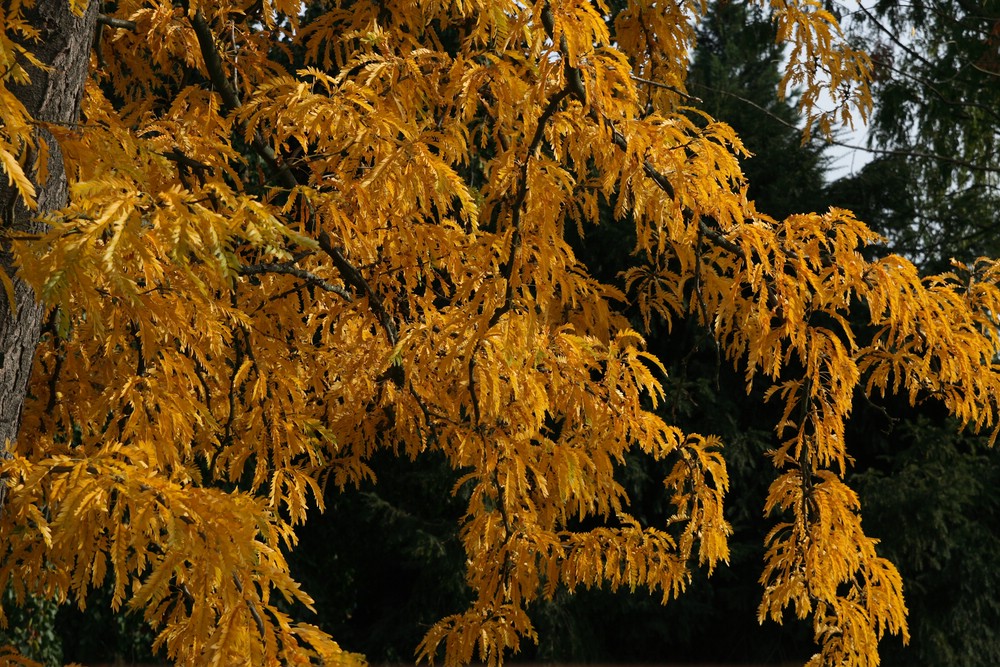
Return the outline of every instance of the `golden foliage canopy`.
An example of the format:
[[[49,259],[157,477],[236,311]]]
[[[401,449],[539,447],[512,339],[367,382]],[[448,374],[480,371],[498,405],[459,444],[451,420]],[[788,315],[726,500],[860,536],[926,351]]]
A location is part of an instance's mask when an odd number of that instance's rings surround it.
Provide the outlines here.
[[[461,529],[474,601],[471,608],[432,627],[419,650],[423,658],[496,663],[534,633],[525,606],[564,587],[649,587],[668,599],[683,591],[695,564],[712,569],[729,557],[723,505],[728,479],[717,437],[681,432],[657,412],[664,369],[623,315],[626,299],[638,305],[644,318],[698,320],[750,381],[765,375],[784,410],[771,456],[777,473],[765,508],[778,522],[768,537],[760,618],[781,621],[786,609],[812,622],[818,649],[812,665],[877,665],[880,636],[907,633],[900,577],[862,529],[857,497],[842,479],[851,460],[843,429],[856,393],[935,395],[967,425],[993,427],[998,406],[997,263],[986,262],[923,280],[902,257],[866,261],[860,250],[879,239],[846,210],[773,219],[749,202],[738,160],[744,150],[731,129],[686,107],[685,72],[704,2],[570,0],[218,1],[117,0],[98,34],[79,126],[46,128],[65,153],[73,199],[39,238],[15,238],[19,267],[49,308],[19,439],[3,469],[11,488],[1,521],[0,587],[84,604],[88,590],[111,577],[115,604],[142,611],[169,657],[181,664],[356,663],[325,634],[282,613],[278,598],[310,601],[289,575],[283,552],[296,544],[295,529],[327,485],[345,486],[372,476],[365,462],[380,447],[413,457],[432,449],[446,456],[470,499]],[[837,119],[813,108],[821,89],[832,91],[837,117],[868,112],[867,58],[842,40],[836,21],[816,0],[770,0],[780,39],[792,45],[783,88],[800,90],[802,108],[822,130]],[[23,20],[27,0],[0,8],[0,164],[28,203],[35,193],[25,171],[33,124],[12,92],[39,29]],[[594,279],[564,239],[567,224],[585,228],[602,221],[636,228],[635,265],[625,275],[627,295]],[[638,523],[614,471],[632,448],[674,464],[665,484],[676,511],[657,526]]]

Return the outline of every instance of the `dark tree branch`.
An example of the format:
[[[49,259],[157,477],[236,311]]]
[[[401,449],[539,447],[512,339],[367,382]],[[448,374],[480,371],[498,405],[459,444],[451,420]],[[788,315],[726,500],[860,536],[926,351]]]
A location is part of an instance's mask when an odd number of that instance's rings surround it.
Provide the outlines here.
[[[703,221],[699,221],[699,231],[716,245],[741,257],[746,260],[743,250],[737,245],[725,237],[720,231],[709,226]],[[643,171],[668,197],[673,198],[675,194],[675,190],[665,175],[658,170],[649,159],[644,159],[643,164]],[[609,118],[600,118],[595,110],[591,110],[591,117],[600,123],[600,119],[612,134],[612,142],[622,150],[627,151],[627,140],[623,134],[614,127],[613,123]]]
[[[283,274],[297,277],[328,292],[334,293],[339,295],[349,302],[353,300],[351,294],[341,286],[335,285],[306,270],[297,267],[284,264],[264,263],[260,264],[241,266],[238,271],[242,275],[277,274]]]
[[[512,223],[511,249],[507,261],[501,266],[501,273],[506,281],[504,304],[494,312],[487,326],[488,329],[493,327],[505,313],[511,309],[513,301],[513,274],[521,246],[522,214],[528,191],[527,175],[529,161],[540,145],[544,137],[544,128],[558,107],[572,92],[568,83],[565,87],[553,96],[540,116],[536,129],[520,167],[518,188],[512,206]]]
[[[395,323],[380,299],[359,271],[345,256],[342,249],[333,245],[328,233],[322,230],[319,237],[320,248],[330,257],[346,284],[353,286],[368,297],[369,306],[384,330],[391,345],[395,346],[398,341],[398,333]],[[215,47],[215,38],[203,13],[198,9],[191,20],[211,81],[219,91],[227,111],[231,113],[237,111],[241,105],[238,92],[234,89],[226,75],[221,57]],[[281,161],[259,132],[255,132],[250,146],[272,169],[281,184],[291,190],[300,185],[288,165]],[[350,299],[350,294],[342,288],[326,283],[330,291]],[[304,278],[326,290],[318,281],[318,277]]]
[[[99,24],[118,29],[125,29],[133,32],[137,30],[137,24],[133,21],[111,17],[103,14],[99,14],[96,19]]]
[[[379,321],[391,345],[395,346],[398,341],[398,333],[394,320],[385,308],[381,300],[357,268],[353,266],[345,256],[341,247],[334,246],[328,233],[324,230],[320,232],[319,239],[320,248],[329,256],[347,284],[351,285],[368,297],[369,307]]]
[[[981,73],[988,76],[993,77],[1000,78],[1000,72],[986,69],[975,63],[970,63],[971,67]]]
[[[262,637],[266,638],[265,624],[261,615],[253,601],[248,598],[245,601],[257,628]],[[233,581],[240,595],[244,593],[244,588],[242,583],[238,576],[234,573],[232,576]]]
[[[191,20],[210,79],[222,98],[226,112],[236,112],[241,106],[238,92],[232,85],[226,74],[220,55],[215,46],[215,39],[210,27],[200,8],[195,13]],[[298,184],[297,180],[288,165],[279,160],[274,150],[264,139],[260,132],[255,131],[251,141],[252,149],[272,168],[282,185],[290,190],[295,188]]]
[[[929,67],[933,67],[932,63],[910,46],[903,43],[899,38],[896,33],[885,26],[873,15],[869,9],[859,2],[859,8],[861,12],[865,14],[867,18],[899,48],[924,64]]]
[[[212,83],[221,96],[227,112],[234,112],[240,108],[241,104],[238,93],[232,85],[226,75],[220,55],[215,46],[214,36],[202,11],[198,8],[191,19],[191,24],[196,35],[206,68]]]
[[[499,269],[506,282],[504,300],[503,304],[494,310],[486,327],[487,331],[497,324],[500,320],[513,307],[513,276],[521,246],[522,216],[528,192],[528,166],[531,159],[543,141],[545,127],[562,102],[573,94],[580,98],[585,92],[578,72],[576,77],[571,77],[567,67],[567,76],[564,87],[550,98],[538,121],[525,155],[519,166],[518,188],[512,203],[512,218],[511,249],[507,259]],[[474,373],[476,355],[482,340],[481,337],[473,347],[469,358],[468,373],[468,381],[473,413],[474,422],[477,426],[482,422]],[[550,35],[552,31],[551,24],[551,11],[546,4],[543,20]]]
[[[168,152],[159,154],[178,165],[184,167],[193,173],[210,172],[214,169],[212,166],[191,158],[178,150],[174,149]]]
[[[701,103],[704,101],[699,98],[670,85],[634,75],[635,74],[630,74],[630,78],[634,81],[642,83],[651,86],[667,90],[696,103]]]

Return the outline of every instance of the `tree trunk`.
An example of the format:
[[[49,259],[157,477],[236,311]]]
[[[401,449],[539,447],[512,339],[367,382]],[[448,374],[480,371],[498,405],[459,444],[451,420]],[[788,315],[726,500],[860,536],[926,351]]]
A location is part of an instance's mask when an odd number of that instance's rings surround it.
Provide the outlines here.
[[[92,0],[83,16],[74,16],[70,11],[68,0],[37,0],[35,7],[26,11],[29,22],[40,30],[40,40],[22,45],[50,68],[47,72],[29,65],[23,60],[31,79],[30,85],[9,87],[35,120],[63,125],[77,122],[99,2]],[[8,247],[0,245],[0,269],[13,279],[16,301],[13,314],[7,302],[6,292],[0,288],[0,455],[9,457],[8,446],[17,436],[35,349],[38,340],[43,309],[29,286],[16,277]],[[38,233],[42,228],[37,216],[66,206],[68,197],[67,181],[61,151],[55,140],[42,129],[37,129],[49,146],[48,178],[41,184],[32,169],[33,159],[24,160],[24,169],[36,187],[38,210],[30,211],[6,177],[0,177],[0,239],[8,233]]]

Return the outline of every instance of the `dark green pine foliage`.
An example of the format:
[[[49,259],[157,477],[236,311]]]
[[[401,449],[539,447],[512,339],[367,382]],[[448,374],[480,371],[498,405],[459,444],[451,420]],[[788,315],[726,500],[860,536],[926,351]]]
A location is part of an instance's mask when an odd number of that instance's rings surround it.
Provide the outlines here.
[[[289,556],[292,572],[314,599],[317,615],[310,621],[333,635],[343,648],[364,654],[371,663],[412,663],[416,646],[433,623],[450,614],[462,612],[472,601],[464,580],[464,552],[457,533],[468,498],[461,487],[452,493],[456,475],[440,455],[422,455],[413,461],[389,451],[376,451],[369,464],[379,483],[339,490],[331,486],[326,493],[326,512],[314,512],[300,533],[300,544]],[[301,609],[296,612],[305,619],[309,613]]]
[[[870,127],[871,141],[878,157],[858,177],[841,184],[838,192],[853,198],[861,211],[874,200],[878,208],[888,208],[890,215],[865,220],[878,220],[892,250],[906,255],[930,270],[947,269],[951,257],[966,263],[981,255],[1000,256],[1000,53],[1000,3],[995,0],[879,0],[873,4],[864,2],[853,14],[852,33],[873,56],[875,110]]]
[[[935,179],[927,179],[923,160],[913,156],[912,149],[890,149],[900,153],[880,155],[864,166],[858,173],[847,176],[831,184],[829,191],[830,201],[849,209],[886,238],[886,245],[879,252],[900,254],[912,260],[924,273],[939,273],[954,270],[954,260],[970,266],[981,256],[1000,257],[1000,192],[990,183],[957,185],[957,179],[949,187]],[[1000,180],[999,174],[992,177]]]
[[[882,537],[881,552],[896,563],[903,577],[912,639],[906,648],[897,641],[886,642],[882,652],[883,664],[890,666],[962,667],[992,667],[1000,663],[1000,505],[996,490],[1000,484],[1000,452],[988,448],[983,438],[961,433],[940,407],[929,402],[914,409],[891,409],[891,413],[904,415],[905,419],[889,421],[884,413],[867,407],[855,421],[854,428],[864,427],[863,436],[868,438],[870,461],[858,461],[862,469],[852,482],[861,495],[867,530]]]

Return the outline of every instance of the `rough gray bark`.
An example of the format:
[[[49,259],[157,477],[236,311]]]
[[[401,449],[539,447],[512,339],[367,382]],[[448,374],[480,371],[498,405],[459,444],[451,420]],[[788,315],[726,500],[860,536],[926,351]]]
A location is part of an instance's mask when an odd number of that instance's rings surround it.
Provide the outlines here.
[[[83,16],[75,16],[70,12],[68,0],[37,0],[34,8],[26,12],[32,24],[41,30],[40,42],[24,44],[39,60],[52,68],[46,71],[27,65],[31,85],[10,87],[36,120],[60,124],[70,124],[77,121],[86,76],[98,2],[92,0]],[[15,277],[8,248],[4,244],[0,246],[0,268],[14,279],[16,310],[12,317],[5,292],[0,288],[0,449],[0,455],[8,456],[7,443],[14,441],[18,433],[28,380],[39,335],[43,310],[29,286]],[[29,210],[7,178],[0,178],[0,242],[9,232],[36,233],[42,228],[36,219],[38,215],[63,207],[67,204],[68,189],[61,151],[53,138],[46,136],[49,148],[48,179],[40,184],[35,173],[27,173],[36,187],[38,207],[36,211]]]

